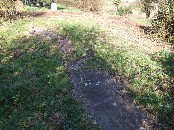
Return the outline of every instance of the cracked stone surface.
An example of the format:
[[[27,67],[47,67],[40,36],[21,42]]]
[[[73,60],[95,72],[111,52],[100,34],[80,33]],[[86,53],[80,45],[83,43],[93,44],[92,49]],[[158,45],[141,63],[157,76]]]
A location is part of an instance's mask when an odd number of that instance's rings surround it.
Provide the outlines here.
[[[96,124],[103,128],[105,130],[138,130],[143,128],[143,121],[147,120],[148,116],[128,99],[121,94],[121,90],[123,89],[123,86],[115,81],[114,78],[107,73],[103,72],[92,71],[82,70],[84,71],[77,70],[79,71],[74,71],[70,72],[70,78],[72,82],[75,86],[74,94],[84,105],[90,117],[94,124]]]

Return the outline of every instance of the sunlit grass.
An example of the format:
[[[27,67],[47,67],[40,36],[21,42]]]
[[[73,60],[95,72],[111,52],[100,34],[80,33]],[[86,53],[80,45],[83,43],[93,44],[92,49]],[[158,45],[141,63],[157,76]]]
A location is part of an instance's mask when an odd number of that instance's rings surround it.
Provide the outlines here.
[[[172,84],[173,75],[171,78],[170,72],[165,69],[169,68],[163,64],[161,59],[157,60],[158,58],[157,54],[152,55],[145,52],[136,48],[131,45],[133,43],[128,43],[118,38],[114,38],[111,44],[108,37],[99,29],[92,26],[87,26],[81,23],[77,23],[69,24],[67,22],[60,23],[62,29],[62,33],[70,37],[76,51],[75,55],[79,58],[86,55],[87,50],[93,50],[95,56],[91,59],[84,68],[87,69],[92,69],[112,71],[116,72],[116,74],[120,74],[124,76],[129,84],[128,87],[129,91],[134,97],[134,101],[138,104],[144,106],[147,110],[151,111],[151,114],[156,117],[162,122],[168,123],[172,123],[173,114],[174,112],[174,108],[172,102],[173,98],[171,90],[173,83]],[[166,57],[163,57],[164,61]]]
[[[24,10],[33,12],[44,11],[49,10],[47,8],[43,7],[42,7],[28,6],[26,5],[25,7],[24,5]]]
[[[57,50],[58,49],[53,49],[54,44],[50,41],[45,41],[39,38],[33,36],[29,36],[24,33],[28,28],[27,27],[31,22],[18,21],[18,22],[10,24],[3,30],[0,33],[2,37],[0,41],[0,105],[1,103],[0,112],[0,129],[89,129],[88,121],[87,120],[83,109],[79,103],[71,96],[71,92],[72,86],[69,81],[67,73],[62,63],[62,58],[64,54]]]
[[[132,22],[142,25],[147,26],[151,26],[151,22],[150,19],[142,18],[138,18],[130,16],[129,18]]]
[[[126,42],[121,39],[108,36],[99,28],[93,23],[89,24],[88,20],[77,21],[61,19],[57,18],[58,19],[47,19],[47,21],[40,19],[35,19],[27,21],[22,20],[12,24],[6,25],[6,29],[0,31],[0,33],[3,37],[0,43],[0,50],[1,48],[0,57],[1,62],[0,69],[0,90],[1,114],[0,119],[1,129],[5,128],[10,129],[10,126],[21,128],[49,128],[49,126],[61,128],[76,128],[78,129],[87,128],[86,122],[83,122],[84,111],[77,101],[73,99],[70,93],[72,86],[69,82],[67,73],[61,61],[63,57],[67,57],[67,61],[73,61],[81,58],[86,55],[88,50],[92,50],[94,53],[94,57],[85,65],[83,69],[90,69],[110,71],[120,75],[123,75],[128,83],[128,87],[129,91],[133,96],[136,103],[143,106],[162,122],[171,122],[174,114],[174,108],[172,102],[174,98],[171,91],[173,75],[172,59],[173,55],[169,52],[151,55],[148,54],[132,46],[131,43]],[[62,53],[56,50],[52,50],[53,44],[48,41],[41,41],[34,37],[25,37],[25,32],[30,25],[37,26],[41,26],[47,28],[52,28],[63,36],[67,37],[71,40],[74,51],[72,55]],[[55,122],[51,120],[57,112],[62,115],[63,119],[58,125]],[[22,54],[19,58],[16,52],[22,50]],[[111,39],[113,43],[109,43]]]

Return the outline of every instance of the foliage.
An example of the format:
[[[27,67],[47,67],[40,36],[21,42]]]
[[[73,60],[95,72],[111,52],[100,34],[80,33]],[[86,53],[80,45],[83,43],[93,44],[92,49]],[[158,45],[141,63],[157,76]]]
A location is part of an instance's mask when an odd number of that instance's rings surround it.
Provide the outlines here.
[[[121,0],[113,0],[113,4],[118,8],[118,7],[121,2]]]
[[[82,9],[82,10],[93,11],[99,11],[103,5],[105,1],[106,0],[65,0],[61,1],[57,1],[68,6],[76,7]]]
[[[152,0],[141,0],[141,10],[146,13],[146,18],[149,18],[150,16],[151,10],[153,9]]]
[[[3,20],[13,19],[16,13],[15,4],[15,0],[1,0],[0,3],[0,19]]]
[[[132,10],[130,6],[126,7],[128,6],[122,6],[118,8],[116,14],[117,14],[121,16],[127,15],[132,13]]]
[[[164,38],[162,39],[166,39],[171,42],[174,41],[174,23],[173,25],[174,21],[174,1],[172,0],[168,0],[166,1],[161,1],[159,4],[159,8],[158,10],[156,19],[152,20],[152,24],[153,32],[158,34],[158,36]]]
[[[1,35],[0,44],[0,105],[1,103],[0,112],[0,130],[13,129],[31,129],[35,130],[42,129],[62,129],[60,130],[69,129],[90,129],[83,109],[80,105],[74,98],[71,94],[72,86],[69,81],[67,73],[65,68],[62,63],[62,60],[65,54],[58,51],[56,45],[59,43],[54,43],[49,40],[44,40],[41,38],[33,36],[25,36],[24,33],[28,28],[29,22],[19,20],[17,23],[9,23],[6,28],[0,31],[0,37]],[[34,20],[33,22],[38,22]]]

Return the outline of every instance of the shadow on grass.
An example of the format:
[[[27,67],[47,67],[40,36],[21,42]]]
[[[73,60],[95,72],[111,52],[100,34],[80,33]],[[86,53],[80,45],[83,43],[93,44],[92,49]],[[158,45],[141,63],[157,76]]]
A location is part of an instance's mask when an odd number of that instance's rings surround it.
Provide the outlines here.
[[[76,128],[81,129],[86,128],[85,124],[88,124],[82,119],[83,117],[82,110],[79,105],[70,95],[71,86],[69,83],[62,61],[66,55],[60,52],[55,45],[49,41],[44,41],[41,39],[34,37],[27,38],[25,37],[10,41],[16,46],[3,51],[0,56],[2,63],[0,66],[0,103],[2,104],[0,116],[1,120],[0,129],[9,129],[13,126],[18,128],[35,129],[49,128],[51,126],[54,128],[66,129],[70,128],[74,129]],[[163,122],[169,122],[172,120],[173,110],[172,103],[165,99],[161,99],[167,96],[158,97],[153,87],[156,82],[161,82],[158,76],[159,70],[153,70],[152,66],[157,64],[151,61],[147,62],[150,58],[141,54],[139,57],[131,56],[132,53],[140,54],[135,52],[134,47],[131,51],[124,48],[116,50],[110,45],[108,43],[106,36],[94,28],[86,27],[77,24],[68,24],[64,23],[61,28],[62,34],[70,39],[74,50],[73,54],[69,55],[67,61],[74,61],[88,55],[88,52],[94,52],[94,57],[84,66],[88,69],[96,69],[107,70],[113,72],[117,70],[126,77],[130,79],[131,85],[135,86],[132,91],[137,101],[146,107],[150,106],[152,111],[167,120]]]
[[[86,118],[85,119],[84,111],[78,102],[72,97],[70,92],[73,86],[69,83],[68,76],[64,67],[62,63],[62,59],[63,55],[50,41],[44,41],[42,39],[35,37],[24,37],[22,38],[17,38],[11,41],[14,47],[6,47],[5,43],[1,46],[0,57],[1,64],[0,65],[0,105],[1,103],[0,112],[0,129],[59,129],[63,130],[70,129],[88,129]]]
[[[65,25],[63,29],[64,34],[70,37],[76,52],[78,58],[86,54],[86,49],[91,49],[94,53],[94,57],[86,64],[85,69],[95,69],[108,70],[113,72],[117,71],[129,79],[129,83],[132,87],[129,88],[134,96],[136,102],[137,102],[141,105],[145,106],[148,110],[158,118],[160,122],[168,124],[172,129],[173,125],[173,113],[174,109],[172,99],[173,101],[173,97],[169,91],[161,91],[161,95],[158,94],[158,89],[153,89],[159,86],[163,80],[167,80],[165,78],[161,78],[161,75],[163,75],[163,69],[159,67],[161,63],[155,61],[148,55],[144,53],[136,51],[135,49],[127,48],[117,49],[112,47],[107,40],[106,36],[93,28],[90,29],[84,28],[79,25]],[[173,71],[173,62],[169,68],[169,71]],[[148,32],[149,28],[141,27]],[[169,57],[168,62],[166,64],[170,61],[172,57]],[[170,75],[171,77],[173,73],[171,72]],[[167,99],[172,98],[169,100]]]
[[[31,36],[29,37],[23,37],[14,39],[9,42],[14,45],[7,47],[5,41],[1,43],[3,43],[0,54],[0,103],[1,104],[0,111],[0,129],[13,129],[11,128],[20,129],[55,129],[57,128],[62,130],[71,129],[92,129],[88,122],[84,113],[84,111],[80,104],[73,98],[71,94],[72,86],[69,82],[67,73],[62,63],[62,59],[67,55],[63,53],[57,48],[57,43],[47,40],[46,41],[38,37]],[[69,36],[72,42],[75,52],[73,57],[76,57],[73,60],[80,58],[88,54],[92,51],[96,53],[95,46],[98,38],[97,31],[94,35],[93,29],[91,30],[86,29],[77,27],[67,27],[62,30],[66,32],[65,36]],[[97,60],[99,67],[105,66],[105,68],[110,68],[109,64],[102,58],[98,55],[99,56],[92,60],[95,62]],[[131,113],[127,108],[127,113]]]
[[[174,53],[166,53],[162,59],[161,59],[163,67],[167,70],[167,74],[171,76],[172,77],[174,77]]]
[[[163,89],[164,89],[168,92],[168,96],[167,94],[166,97],[165,101],[170,102],[170,105],[173,106],[173,107],[171,107],[169,115],[171,115],[169,123],[171,123],[171,127],[172,126],[174,127],[174,53],[172,52],[170,53],[168,52],[163,54],[161,59],[160,60],[162,64],[163,68],[167,71],[165,73],[170,76],[169,77],[166,81],[166,83],[167,84],[163,85]]]

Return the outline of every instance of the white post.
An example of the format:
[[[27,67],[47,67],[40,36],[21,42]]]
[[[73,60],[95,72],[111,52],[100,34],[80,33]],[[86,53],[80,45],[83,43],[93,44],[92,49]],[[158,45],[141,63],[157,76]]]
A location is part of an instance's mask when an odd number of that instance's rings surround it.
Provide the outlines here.
[[[56,3],[52,3],[51,6],[51,10],[56,11],[57,9],[57,4]]]

